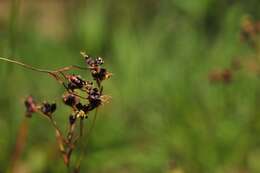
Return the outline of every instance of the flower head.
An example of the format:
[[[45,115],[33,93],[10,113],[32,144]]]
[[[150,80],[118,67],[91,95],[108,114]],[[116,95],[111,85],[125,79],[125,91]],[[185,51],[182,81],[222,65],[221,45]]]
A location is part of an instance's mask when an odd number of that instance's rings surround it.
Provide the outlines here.
[[[73,91],[73,90],[77,89],[81,89],[85,86],[86,82],[84,79],[82,79],[80,75],[68,75],[67,77],[69,82],[68,84],[68,88]]]
[[[31,117],[33,113],[37,112],[38,110],[37,105],[35,101],[32,96],[28,96],[25,100],[24,102],[26,109],[26,115],[27,117]]]
[[[76,105],[78,102],[79,104],[79,98],[72,94],[65,94],[63,97],[63,102],[67,105],[72,107]]]
[[[55,112],[57,105],[56,107],[56,103],[53,103],[51,104],[47,102],[44,102],[42,106],[41,107],[41,112],[46,115],[49,116],[50,116]]]

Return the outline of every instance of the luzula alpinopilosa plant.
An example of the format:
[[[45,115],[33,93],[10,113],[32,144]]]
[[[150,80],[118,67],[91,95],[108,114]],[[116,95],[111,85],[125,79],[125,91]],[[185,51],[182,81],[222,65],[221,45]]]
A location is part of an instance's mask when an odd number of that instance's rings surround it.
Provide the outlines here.
[[[102,81],[103,81],[111,77],[112,74],[110,73],[104,68],[102,66],[104,62],[101,57],[93,58],[89,56],[82,51],[81,54],[85,60],[86,67],[75,66],[75,65],[65,67],[55,70],[51,70],[39,69],[23,63],[13,60],[5,58],[0,57],[0,60],[16,64],[35,71],[45,73],[50,75],[56,80],[65,88],[65,92],[62,98],[64,104],[71,107],[71,111],[68,117],[68,129],[66,135],[62,132],[54,119],[54,113],[57,107],[55,103],[45,102],[39,102],[35,100],[32,96],[28,96],[25,101],[26,113],[26,117],[31,118],[33,113],[37,113],[42,116],[49,120],[49,121],[55,130],[58,146],[64,162],[68,169],[69,170],[71,163],[71,156],[78,143],[82,140],[84,128],[83,124],[85,119],[87,119],[90,112],[97,109],[100,106],[107,102],[110,97],[103,94],[103,88]],[[89,70],[93,78],[93,81],[83,79],[80,75],[70,74],[69,71],[73,69],[84,70]],[[76,163],[74,172],[79,172],[80,163],[82,158],[82,152],[81,155],[77,163]]]

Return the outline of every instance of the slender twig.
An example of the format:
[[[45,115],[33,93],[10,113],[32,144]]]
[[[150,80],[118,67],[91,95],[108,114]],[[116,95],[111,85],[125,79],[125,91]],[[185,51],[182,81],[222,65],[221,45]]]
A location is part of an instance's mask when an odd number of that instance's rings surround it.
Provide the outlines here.
[[[15,64],[16,64],[25,68],[30,69],[34,71],[46,73],[50,74],[48,73],[53,73],[53,71],[42,69],[36,68],[27,64],[14,60],[6,58],[0,57],[0,60]]]
[[[18,65],[31,70],[39,72],[48,74],[55,78],[58,82],[62,84],[69,93],[79,97],[83,99],[87,99],[85,97],[81,96],[70,91],[69,90],[65,84],[64,80],[62,79],[61,78],[58,74],[61,74],[66,80],[66,77],[64,73],[62,72],[68,71],[74,69],[76,69],[85,70],[89,68],[87,68],[74,65],[66,67],[60,68],[57,70],[49,70],[37,68],[27,64],[23,63],[19,61],[14,60],[7,58],[0,57],[0,60],[11,63]]]
[[[87,134],[87,137],[85,142],[81,149],[80,157],[79,158],[76,164],[76,166],[74,172],[74,173],[78,173],[80,170],[80,166],[85,154],[84,149],[85,148],[87,147],[88,143],[89,140],[93,130],[96,122],[98,109],[96,109],[95,112],[93,119],[93,121],[89,130]]]
[[[1,57],[0,56],[0,60],[11,63],[16,64],[25,68],[35,71],[45,73],[51,74],[55,74],[61,72],[68,71],[74,69],[85,70],[89,69],[89,68],[77,66],[78,65],[73,65],[65,67],[60,68],[56,70],[49,70],[37,68],[27,64],[23,63],[19,61],[7,58]]]
[[[54,71],[55,72],[63,72],[68,71],[74,69],[82,70],[86,70],[90,69],[87,67],[83,67],[75,65],[70,65],[72,66],[68,66],[61,68],[60,68]]]
[[[80,120],[80,137],[84,136],[83,135],[84,123],[82,117]]]
[[[88,136],[88,138],[86,140],[86,142],[88,142],[91,134],[94,128],[97,118],[98,108],[96,108],[95,113],[93,119],[93,121],[89,130],[87,134]],[[86,143],[86,145],[87,145],[87,144]]]
[[[66,166],[68,167],[69,165],[69,160],[66,154],[66,153],[65,149],[64,144],[67,144],[67,142],[64,138],[61,131],[57,125],[56,121],[51,117],[43,114],[39,114],[43,117],[47,119],[51,122],[51,124],[55,130],[56,136],[57,141],[59,146],[59,150],[61,153],[63,157],[63,160]]]

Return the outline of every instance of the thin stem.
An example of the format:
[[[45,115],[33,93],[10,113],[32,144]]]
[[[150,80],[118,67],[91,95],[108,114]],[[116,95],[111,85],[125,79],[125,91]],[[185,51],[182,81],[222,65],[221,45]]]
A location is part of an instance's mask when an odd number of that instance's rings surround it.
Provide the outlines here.
[[[63,81],[62,84],[64,88],[65,88],[68,93],[78,97],[82,99],[87,100],[87,98],[83,96],[79,95],[74,92],[70,91],[70,90]]]
[[[63,157],[63,160],[68,169],[69,169],[70,165],[70,160],[67,155],[64,145],[65,142],[66,144],[66,142],[61,132],[61,131],[57,125],[56,121],[51,117],[49,117],[49,119],[52,125],[55,129],[57,141],[58,142],[60,151]]]
[[[16,64],[25,68],[33,70],[39,72],[48,73],[49,74],[54,72],[48,70],[36,68],[27,64],[25,64],[21,62],[14,60],[1,57],[0,56],[0,60],[11,63]]]
[[[89,130],[87,134],[87,138],[84,144],[86,144],[82,146],[80,156],[76,164],[76,167],[74,173],[78,173],[80,170],[81,161],[83,160],[85,154],[84,150],[85,152],[84,147],[85,149],[87,145],[93,130],[96,122],[97,117],[98,107],[95,111],[95,112],[94,116],[93,121]]]
[[[72,139],[73,139],[74,133],[76,126],[77,123],[75,121],[75,123],[71,125],[70,123],[68,128],[67,132],[68,130],[67,135],[67,139],[68,143],[71,143]]]
[[[96,108],[93,120],[92,124],[89,130],[88,135],[87,142],[88,140],[89,136],[90,138],[91,133],[94,128],[97,118],[97,116],[98,108]]]
[[[49,118],[51,123],[55,129],[56,131],[57,129],[58,134],[62,137],[63,136],[61,132],[61,131],[57,125],[56,121],[52,118]],[[63,140],[65,141],[64,138]]]
[[[83,119],[80,119],[80,139],[83,135],[83,130],[84,128]]]
[[[57,70],[49,70],[37,68],[27,64],[23,63],[19,61],[7,58],[1,57],[0,56],[0,60],[3,61],[10,63],[15,64],[20,66],[34,71],[48,74],[53,77],[60,83],[68,90],[68,89],[65,84],[64,80],[67,80],[66,79],[66,77],[64,73],[62,72],[68,71],[74,69],[85,70],[89,68],[87,68],[74,65],[69,66],[61,68],[60,68]],[[74,95],[79,97],[83,99],[87,99],[82,96],[74,94]],[[62,77],[64,77],[64,79],[63,81]]]
[[[27,64],[11,59],[2,57],[0,57],[0,60],[11,63],[21,66],[25,68],[39,72],[47,73],[49,74],[53,74],[61,72],[68,71],[74,69],[85,70],[89,69],[89,68],[77,66],[78,65],[73,65],[65,67],[60,68],[56,70],[49,70],[37,68]]]
[[[83,67],[75,65],[70,65],[72,66],[68,66],[61,68],[60,68],[54,71],[55,72],[63,72],[68,71],[74,69],[82,70],[86,70],[90,69],[87,67]]]

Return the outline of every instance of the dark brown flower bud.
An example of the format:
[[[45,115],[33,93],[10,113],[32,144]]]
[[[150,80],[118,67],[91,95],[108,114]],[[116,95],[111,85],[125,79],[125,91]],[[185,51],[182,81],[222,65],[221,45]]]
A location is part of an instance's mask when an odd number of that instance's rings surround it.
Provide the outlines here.
[[[69,116],[69,121],[72,126],[76,121],[76,116],[72,114]]]
[[[93,67],[95,65],[95,61],[92,57],[88,55],[84,52],[81,52],[81,54],[85,60],[87,64],[91,67]]]
[[[111,77],[112,75],[112,74],[108,72],[105,68],[100,68],[96,69],[92,69],[91,72],[94,79],[94,80],[101,81],[102,81]]]
[[[86,59],[86,63],[91,67],[95,66],[95,60],[93,58],[89,57]]]
[[[97,57],[96,59],[91,58],[93,57],[87,56],[85,58],[86,63],[90,66],[88,67],[97,67],[103,64],[104,62],[104,61],[101,57]]]
[[[89,105],[83,105],[82,103],[79,103],[76,105],[76,109],[77,107],[78,111],[82,111],[86,113],[87,114],[90,110],[89,109]]]
[[[31,117],[33,115],[31,114],[38,111],[37,105],[32,96],[28,96],[24,102],[26,109],[26,115],[27,117]]]
[[[41,108],[41,112],[46,115],[49,116],[51,116],[54,111],[55,113],[56,108],[56,104],[55,103],[51,104],[47,102],[44,102]]]
[[[76,105],[79,101],[79,98],[72,94],[65,94],[63,97],[63,102],[67,105],[72,107]]]
[[[82,76],[76,75],[78,76],[74,75],[71,75],[67,76],[67,77],[69,81],[68,86],[69,89],[73,91],[75,89],[79,89],[83,88],[83,87],[86,83],[86,81],[85,80],[80,77]]]
[[[102,102],[100,96],[101,98],[101,95],[98,89],[99,88],[95,88],[91,90],[88,94],[89,94],[88,99],[90,104],[89,105],[89,110],[92,110],[100,105],[101,103]]]

